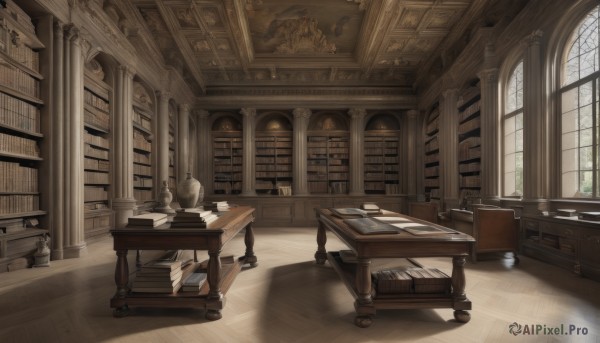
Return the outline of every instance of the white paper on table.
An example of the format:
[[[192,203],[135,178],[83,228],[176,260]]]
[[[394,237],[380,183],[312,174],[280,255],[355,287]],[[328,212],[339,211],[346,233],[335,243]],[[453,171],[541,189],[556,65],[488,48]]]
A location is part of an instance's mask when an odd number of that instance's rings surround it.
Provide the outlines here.
[[[405,218],[399,217],[372,217],[380,221],[392,223],[395,222],[407,222],[410,220]]]
[[[399,228],[413,227],[424,226],[428,226],[423,224],[412,222],[408,222],[406,223],[391,223],[391,225],[392,225]]]

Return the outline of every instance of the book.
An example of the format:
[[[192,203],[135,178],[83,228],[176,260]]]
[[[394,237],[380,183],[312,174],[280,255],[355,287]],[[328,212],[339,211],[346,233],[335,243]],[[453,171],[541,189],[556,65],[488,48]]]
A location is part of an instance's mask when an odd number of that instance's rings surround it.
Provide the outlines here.
[[[138,279],[138,276],[134,279],[132,287],[133,289],[144,288],[158,288],[156,287],[174,288],[177,284],[181,282],[181,273],[177,278],[173,280],[169,279],[164,279],[152,280],[148,281],[143,279]]]
[[[148,269],[157,269],[173,271],[173,270],[180,269],[181,267],[182,262],[178,260],[152,260],[143,265],[141,269],[143,270]]]
[[[574,209],[557,209],[556,215],[559,216],[563,216],[567,217],[576,216],[577,214],[576,210]]]
[[[210,222],[218,218],[218,216],[210,211],[206,211],[210,213],[209,215],[202,217],[181,217],[177,215],[174,217],[172,222]]]
[[[380,208],[374,203],[370,202],[366,202],[368,203],[362,203],[360,207],[361,209],[369,214],[380,214],[382,213]]]
[[[196,270],[185,278],[182,283],[182,291],[186,292],[189,291],[199,291],[202,286],[207,280],[207,273],[204,271],[200,271]]]
[[[368,215],[369,214],[365,211],[357,208],[331,208],[330,210],[333,214],[343,218],[346,217],[350,216],[367,217]]]
[[[133,292],[144,293],[177,293],[181,287],[181,281],[178,281],[175,285],[170,287],[166,286],[160,287],[132,287],[131,291]]]
[[[128,218],[128,224],[135,225],[145,225],[153,227],[166,223],[168,219],[168,215],[164,213],[148,213],[144,214],[138,215]]]
[[[600,212],[579,212],[579,219],[583,220],[596,221],[600,221]]]
[[[368,235],[375,234],[395,234],[401,231],[397,228],[390,224],[379,221],[373,218],[353,218],[351,219],[344,219],[344,222],[353,229],[358,232],[362,234]]]
[[[446,231],[435,227],[423,225],[417,225],[415,226],[407,226],[403,227],[403,230],[417,236],[444,235],[450,234],[453,232]]]
[[[194,222],[172,222],[170,226],[172,228],[181,228],[198,229],[202,229],[207,228],[207,223],[203,221],[198,221]]]
[[[200,208],[196,208],[192,209],[180,209],[176,210],[176,214],[174,218],[203,218],[212,215],[212,211],[199,209]]]
[[[135,280],[147,282],[145,281],[159,281],[168,279],[169,280],[174,280],[181,277],[182,271],[181,269],[177,269],[169,272],[162,270],[158,272],[143,270],[138,271],[136,274]]]

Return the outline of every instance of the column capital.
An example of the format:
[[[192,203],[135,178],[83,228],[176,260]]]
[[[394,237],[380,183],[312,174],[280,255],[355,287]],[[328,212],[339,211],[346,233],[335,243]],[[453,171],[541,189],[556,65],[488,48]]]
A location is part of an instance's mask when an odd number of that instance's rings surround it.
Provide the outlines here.
[[[452,89],[447,89],[442,92],[441,94],[443,98],[448,99],[454,97],[458,95],[459,90],[455,88],[450,88]]]
[[[367,113],[366,109],[362,108],[351,108],[348,112],[348,113],[352,119],[358,119],[363,118],[365,117]]]
[[[535,30],[535,31],[523,38],[522,43],[527,46],[540,45],[543,37],[543,31],[539,30]]]
[[[294,118],[309,118],[312,113],[312,112],[310,109],[306,108],[295,108],[293,111]]]
[[[180,112],[187,113],[190,111],[190,105],[186,103],[182,104],[181,103],[178,107]]]
[[[117,68],[119,72],[122,72],[124,76],[128,78],[133,79],[134,75],[135,75],[135,71],[131,66],[123,65],[119,65]]]
[[[242,108],[239,113],[246,117],[252,118],[256,116],[256,109],[254,108]]]
[[[79,30],[76,26],[72,24],[67,24],[69,25],[63,25],[63,28],[65,32],[65,37],[67,40],[76,39],[79,37]]]
[[[477,75],[480,80],[483,81],[482,84],[486,84],[493,83],[497,82],[498,78],[498,69],[496,68],[491,68],[489,69],[485,69],[478,72]]]
[[[409,119],[414,119],[418,117],[419,111],[415,109],[410,109],[412,110],[408,110],[406,113]]]
[[[63,38],[65,27],[64,23],[58,20],[54,22],[54,32],[57,37],[57,38],[62,39],[64,39]]]
[[[164,101],[168,102],[172,96],[172,93],[168,91],[158,90],[159,91],[155,91],[155,93],[159,101]]]
[[[194,109],[194,113],[198,118],[202,119],[206,119],[209,118],[210,114],[207,110],[201,109],[196,109],[195,111]]]

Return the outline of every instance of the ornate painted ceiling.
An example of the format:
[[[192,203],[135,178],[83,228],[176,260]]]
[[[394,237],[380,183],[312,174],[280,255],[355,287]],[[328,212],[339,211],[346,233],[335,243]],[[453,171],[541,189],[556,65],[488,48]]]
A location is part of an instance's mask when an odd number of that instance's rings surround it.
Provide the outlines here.
[[[419,73],[429,72],[435,65],[452,63],[452,51],[469,39],[473,25],[489,25],[490,13],[498,18],[502,16],[501,4],[514,6],[525,1],[509,0],[284,0],[129,0],[142,20],[143,29],[149,31],[165,61],[169,64],[180,69],[186,80],[196,92],[201,93],[212,87],[227,86],[286,85],[353,86],[360,85],[413,87]]]

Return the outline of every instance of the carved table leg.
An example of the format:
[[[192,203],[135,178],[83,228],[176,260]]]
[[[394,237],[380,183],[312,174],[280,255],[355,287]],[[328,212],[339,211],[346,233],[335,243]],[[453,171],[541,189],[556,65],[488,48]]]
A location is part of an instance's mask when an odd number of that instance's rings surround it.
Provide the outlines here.
[[[128,286],[128,278],[129,274],[128,267],[127,256],[128,250],[118,250],[116,253],[118,257],[115,272],[115,281],[117,288],[116,293],[114,297],[124,299],[128,292],[127,284]],[[113,315],[116,317],[125,317],[128,313],[128,307],[126,304],[122,306],[113,310]]]
[[[207,278],[209,285],[209,290],[207,300],[211,301],[214,306],[207,305],[206,319],[211,320],[217,320],[222,317],[221,312],[223,301],[223,295],[220,288],[221,271],[220,250],[214,250],[216,251],[209,250],[209,260],[208,265]]]
[[[370,259],[366,258],[358,258],[357,261],[356,278],[357,298],[355,302],[355,307],[357,314],[355,318],[355,323],[358,327],[365,328],[370,326],[372,322],[372,317],[375,313],[375,309],[372,301],[371,290],[372,286],[371,284]]]
[[[471,304],[468,300],[465,293],[466,278],[464,272],[464,265],[467,259],[463,256],[455,256],[453,259],[452,282],[452,296],[454,304],[454,316],[457,321],[463,323],[470,321],[470,313],[464,310],[471,308]]]
[[[244,239],[246,247],[246,250],[244,258],[246,263],[249,263],[251,267],[255,267],[258,265],[257,258],[254,253],[253,249],[254,243],[254,238],[252,226],[252,223],[250,223],[246,226],[245,230],[246,230]]]
[[[326,230],[324,225],[320,222],[319,221],[317,235],[317,240],[318,248],[314,256],[317,264],[323,265],[327,259],[327,255],[325,247],[327,241]]]

